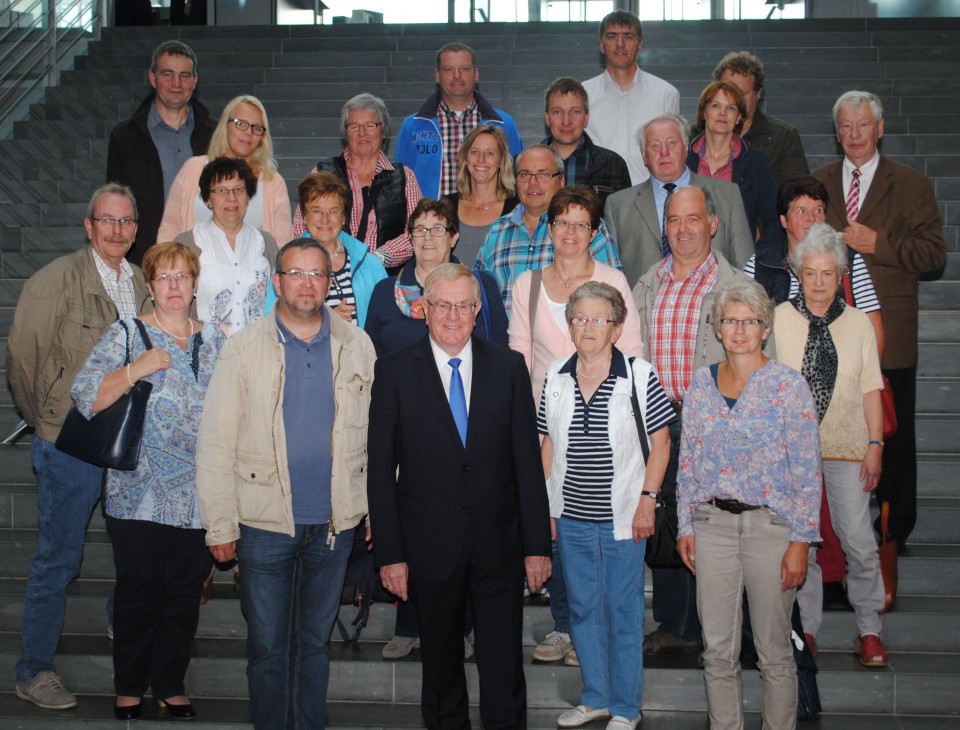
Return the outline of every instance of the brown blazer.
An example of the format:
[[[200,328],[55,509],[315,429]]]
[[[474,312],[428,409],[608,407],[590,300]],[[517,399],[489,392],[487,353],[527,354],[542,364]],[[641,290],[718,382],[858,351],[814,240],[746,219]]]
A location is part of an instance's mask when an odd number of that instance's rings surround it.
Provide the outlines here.
[[[946,246],[943,234],[943,226],[930,180],[920,172],[881,156],[875,175],[857,218],[858,222],[877,231],[876,250],[874,254],[862,254],[879,297],[886,340],[882,362],[883,369],[896,369],[916,366],[918,357],[918,281],[920,275],[939,271],[946,263]],[[828,208],[826,222],[841,232],[847,225],[844,203],[845,193],[842,183],[842,160],[821,167],[812,174],[826,186],[831,203]]]

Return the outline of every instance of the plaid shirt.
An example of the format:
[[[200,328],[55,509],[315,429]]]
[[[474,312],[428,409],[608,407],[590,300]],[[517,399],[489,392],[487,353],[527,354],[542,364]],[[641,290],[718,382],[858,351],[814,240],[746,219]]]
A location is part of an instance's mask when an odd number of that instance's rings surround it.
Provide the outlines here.
[[[499,218],[492,224],[474,263],[474,270],[485,271],[492,275],[498,284],[506,310],[509,316],[512,302],[512,287],[514,282],[524,271],[544,268],[553,262],[553,244],[548,234],[547,213],[542,215],[531,238],[523,218],[524,206],[520,203],[510,213]],[[618,252],[605,223],[602,219],[598,231],[589,248],[591,258],[622,271]]]
[[[585,179],[589,168],[590,158],[590,151],[586,143],[585,135],[581,137],[580,142],[577,148],[565,161],[565,177],[566,185],[570,187],[585,184]]]
[[[654,300],[648,345],[652,363],[656,369],[668,398],[673,401],[682,400],[693,376],[693,368],[701,307],[705,296],[715,288],[718,279],[719,269],[716,256],[711,254],[683,280],[677,280],[672,273],[673,256],[668,256],[657,270],[659,284]]]
[[[481,117],[475,97],[468,107],[458,114],[452,110],[441,100],[438,107],[437,116],[443,151],[440,190],[440,197],[457,192],[457,186],[458,154],[464,138],[474,129],[480,125]]]
[[[106,264],[95,250],[91,248],[93,259],[107,294],[117,307],[119,318],[128,318],[137,317],[138,309],[134,292],[133,279],[133,267],[125,258],[121,262],[119,273]]]
[[[413,256],[412,240],[406,230],[400,235],[387,241],[379,249],[377,245],[378,227],[375,210],[371,207],[364,242],[372,253],[378,257],[386,268],[402,265]],[[353,194],[347,232],[354,237],[359,229],[364,205],[360,180],[356,173],[347,165],[348,184]],[[418,181],[412,169],[407,167],[405,171],[405,183],[406,217],[409,218],[422,196]],[[302,236],[306,228],[300,205],[296,205],[293,222],[295,236]],[[377,161],[375,175],[384,170],[393,170],[394,166],[389,161],[385,154],[381,151]],[[344,161],[348,163],[351,157],[350,148],[344,148],[343,153]]]

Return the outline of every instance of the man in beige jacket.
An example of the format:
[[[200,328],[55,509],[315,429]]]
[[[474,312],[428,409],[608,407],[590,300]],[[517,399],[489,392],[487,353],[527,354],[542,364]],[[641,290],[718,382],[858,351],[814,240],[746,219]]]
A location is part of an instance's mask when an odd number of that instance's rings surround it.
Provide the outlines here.
[[[274,312],[231,337],[222,352],[208,390],[198,441],[197,485],[201,518],[212,554],[221,562],[237,557],[243,568],[241,607],[248,624],[247,657],[251,717],[256,728],[296,727],[325,728],[329,660],[328,641],[335,619],[355,530],[367,512],[366,485],[368,412],[375,351],[364,331],[334,315],[324,304],[330,284],[330,255],[311,238],[288,242],[278,254],[273,282],[279,296]]]

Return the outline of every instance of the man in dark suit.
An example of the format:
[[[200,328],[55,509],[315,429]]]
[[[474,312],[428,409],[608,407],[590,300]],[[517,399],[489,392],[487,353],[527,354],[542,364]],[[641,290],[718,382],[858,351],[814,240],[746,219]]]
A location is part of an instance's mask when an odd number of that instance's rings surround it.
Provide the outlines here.
[[[687,125],[682,118],[672,114],[664,114],[649,121],[641,129],[639,141],[650,176],[645,182],[613,194],[607,199],[603,217],[618,248],[624,273],[632,287],[653,266],[662,261],[669,252],[663,226],[665,203],[671,191],[691,185],[706,189],[715,203],[719,224],[711,246],[736,268],[742,268],[754,251],[754,236],[747,221],[739,189],[736,185],[693,173],[686,166],[688,143]]]
[[[448,730],[470,727],[462,638],[465,605],[469,602],[474,622],[476,654],[481,686],[480,711],[486,730],[526,728],[526,697],[521,648],[523,576],[536,591],[550,575],[550,534],[548,504],[527,370],[520,355],[471,336],[480,305],[478,283],[467,267],[449,263],[434,270],[425,280],[424,297],[429,335],[414,345],[377,360],[370,413],[368,495],[375,558],[385,588],[404,600],[412,596],[421,630],[423,716],[427,729]]]
[[[839,201],[828,208],[826,222],[843,233],[845,243],[863,256],[879,298],[886,340],[880,366],[890,382],[896,406],[898,432],[883,445],[882,475],[876,492],[878,500],[891,502],[889,529],[902,550],[915,524],[917,479],[915,426],[916,378],[918,351],[918,276],[939,271],[946,263],[946,248],[941,219],[930,180],[920,172],[879,155],[878,144],[884,130],[883,110],[879,97],[869,92],[851,91],[842,95],[832,109],[838,136],[845,158],[815,170],[814,176],[824,184],[831,200]]]

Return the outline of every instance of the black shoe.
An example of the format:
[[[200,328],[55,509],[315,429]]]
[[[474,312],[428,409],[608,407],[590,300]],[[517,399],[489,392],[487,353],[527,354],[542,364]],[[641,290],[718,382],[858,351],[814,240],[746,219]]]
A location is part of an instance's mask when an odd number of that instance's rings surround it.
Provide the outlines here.
[[[823,611],[854,611],[847,597],[846,593],[842,582],[823,582]]]
[[[171,704],[162,700],[156,700],[162,714],[164,713],[175,719],[195,719],[196,713],[192,703],[180,704]]]
[[[142,700],[134,705],[125,706],[115,705],[114,710],[114,714],[116,719],[124,721],[128,721],[136,719],[140,717],[142,713]]]

